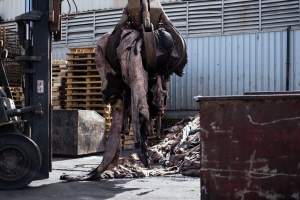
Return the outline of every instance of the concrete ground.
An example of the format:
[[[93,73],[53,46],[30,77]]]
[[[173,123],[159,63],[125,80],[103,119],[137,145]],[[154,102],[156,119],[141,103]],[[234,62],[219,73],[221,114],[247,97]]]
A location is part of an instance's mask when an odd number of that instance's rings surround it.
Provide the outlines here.
[[[101,157],[94,156],[83,158],[58,160],[53,162],[53,171],[50,175],[50,179],[32,182],[26,189],[15,191],[0,191],[0,200],[64,200],[100,200],[104,199],[127,200],[137,200],[141,199],[146,200],[195,200],[200,200],[200,178],[195,178],[185,177],[180,175],[164,177],[156,177],[136,179],[126,179],[104,180],[96,182],[80,182],[64,183],[58,179],[63,173],[70,174],[81,174],[89,171],[101,161]]]

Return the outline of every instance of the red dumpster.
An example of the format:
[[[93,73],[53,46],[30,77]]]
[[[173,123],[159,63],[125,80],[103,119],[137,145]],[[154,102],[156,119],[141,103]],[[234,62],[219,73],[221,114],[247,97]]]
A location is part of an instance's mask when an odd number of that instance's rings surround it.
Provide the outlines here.
[[[201,200],[277,200],[281,199],[292,200],[300,199],[300,95],[285,94],[285,95],[234,96],[228,97],[197,97],[200,107],[201,143]]]

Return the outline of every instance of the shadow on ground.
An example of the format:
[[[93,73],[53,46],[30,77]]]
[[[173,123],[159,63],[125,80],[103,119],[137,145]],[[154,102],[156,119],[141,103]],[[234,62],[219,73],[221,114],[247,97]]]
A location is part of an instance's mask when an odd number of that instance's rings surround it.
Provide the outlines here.
[[[62,183],[58,183],[46,185],[35,187],[28,187],[22,190],[8,191],[0,191],[0,200],[62,200],[101,200],[110,199],[116,195],[125,192],[136,190],[139,188],[127,188],[120,186],[127,183],[132,180],[112,180],[114,181],[107,180],[103,180],[98,182],[78,182]]]

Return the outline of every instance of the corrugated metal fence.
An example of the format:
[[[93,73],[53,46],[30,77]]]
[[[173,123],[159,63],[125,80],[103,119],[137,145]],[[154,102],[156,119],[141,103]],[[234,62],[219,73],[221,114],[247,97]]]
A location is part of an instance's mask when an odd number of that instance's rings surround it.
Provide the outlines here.
[[[245,33],[241,34],[203,37],[186,37],[188,49],[188,63],[185,70],[185,74],[182,78],[173,76],[171,80],[169,106],[169,110],[196,110],[197,106],[193,99],[194,96],[201,95],[205,96],[226,95],[237,95],[252,91],[284,91],[286,86],[286,62],[287,40],[287,31],[275,31],[273,32]],[[295,30],[291,32],[291,57],[290,61],[291,65],[290,86],[291,90],[300,90],[300,30]],[[64,58],[68,49],[64,47],[60,48],[56,48],[53,52],[53,58]]]
[[[63,0],[62,3],[62,13],[64,14],[79,12],[84,12],[93,10],[97,10],[102,9],[100,10],[109,9],[118,9],[122,8],[126,5],[127,1],[128,0],[78,0],[71,1],[73,0],[66,1],[68,0]],[[17,16],[25,12],[26,8],[26,1],[28,5],[28,1],[24,0],[0,0],[0,15],[5,21],[14,20],[16,16]],[[181,1],[183,0],[159,0],[163,3],[170,2]],[[75,1],[76,5],[75,6],[74,2]],[[76,11],[76,7],[77,5],[77,9]]]
[[[172,76],[169,104],[169,110],[196,110],[197,106],[193,98],[196,95],[210,96],[225,95],[240,95],[245,92],[254,91],[284,91],[286,86],[286,65],[287,35],[287,31],[281,31],[277,32],[268,32],[244,34],[195,38],[187,38],[188,52],[188,64],[185,71],[186,73],[183,78]],[[300,30],[295,30],[291,32],[291,77],[290,86],[291,90],[300,90]]]
[[[72,13],[76,12],[76,8],[77,5],[78,11],[78,12],[82,12],[100,9],[111,9],[122,8],[126,6],[127,2],[127,0],[75,0],[76,5],[74,3],[72,0],[69,0],[69,4],[67,1],[68,0],[64,0],[62,3],[62,13],[66,14],[70,12]],[[172,2],[181,1],[183,0],[159,0],[163,3],[168,2]]]
[[[194,37],[228,34],[244,33],[266,31],[283,30],[290,25],[299,27],[300,23],[300,0],[270,0],[266,1],[262,0],[249,0],[245,1],[229,0],[190,0],[190,1],[167,3],[162,3],[165,11],[179,31],[185,36]],[[109,9],[107,10],[98,10],[68,15],[65,15],[62,19],[62,42],[56,44],[73,46],[80,45],[90,45],[95,44],[95,40],[103,34],[112,30],[119,20],[123,9]]]

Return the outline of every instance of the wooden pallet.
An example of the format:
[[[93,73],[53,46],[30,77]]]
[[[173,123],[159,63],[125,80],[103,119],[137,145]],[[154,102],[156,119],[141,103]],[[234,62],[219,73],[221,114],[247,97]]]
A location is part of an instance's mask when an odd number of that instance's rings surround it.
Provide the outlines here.
[[[82,63],[78,63],[74,64],[69,64],[68,67],[71,71],[72,69],[75,70],[85,69],[87,70],[92,69],[96,69],[96,64],[94,63],[84,63],[86,64]]]
[[[67,74],[67,83],[82,82],[86,83],[87,84],[91,82],[97,82],[100,86],[102,82],[100,76],[98,75],[86,75],[86,76],[70,74]]]
[[[22,49],[19,41],[19,37],[17,32],[15,31],[13,31],[3,25],[0,24],[0,44],[3,48],[7,49],[9,53],[9,57],[13,57],[21,54]]]
[[[4,62],[4,66],[7,77],[9,81],[10,86],[15,87],[21,87],[22,73],[23,69],[21,65],[13,60],[14,59],[5,59]]]
[[[68,65],[67,63],[66,82],[66,98],[65,103],[67,109],[79,109],[94,110],[103,116],[106,120],[106,129],[108,132],[110,125],[111,121],[110,114],[110,107],[104,103],[103,99],[102,90],[102,83],[101,78],[98,71],[96,67],[95,58],[95,48],[71,48],[69,53],[67,53],[67,57]]]
[[[10,89],[12,96],[13,99],[16,107],[19,108],[23,107],[24,103],[24,95],[22,87],[10,87]]]
[[[66,90],[66,80],[67,66],[67,62],[63,60],[53,60],[52,63],[52,97],[51,102],[54,110],[55,109],[63,109],[65,108]]]
[[[68,73],[67,71],[68,76],[78,76],[76,77],[83,76],[92,76],[94,75],[99,77],[99,73],[97,69],[96,68],[94,69],[73,69],[73,70],[69,68]]]
[[[3,25],[0,24],[0,48],[4,48],[8,50],[8,58],[4,59],[3,58],[3,62],[5,70],[10,86],[14,88],[21,88],[22,70],[22,66],[18,63],[15,60],[15,56],[21,55],[21,48],[18,40],[18,36],[16,32],[12,31],[8,28]],[[20,101],[16,100],[16,104],[22,103]]]
[[[6,36],[6,32],[5,27],[0,27],[0,48],[5,48]]]
[[[121,140],[121,141],[120,145],[121,149],[126,150],[132,150],[136,148],[135,145],[135,137],[133,132],[132,123],[130,127],[129,135],[122,135]],[[148,146],[153,146],[157,144],[161,141],[157,136],[156,134],[156,130],[154,128],[153,133],[153,134],[147,136],[147,142]]]

